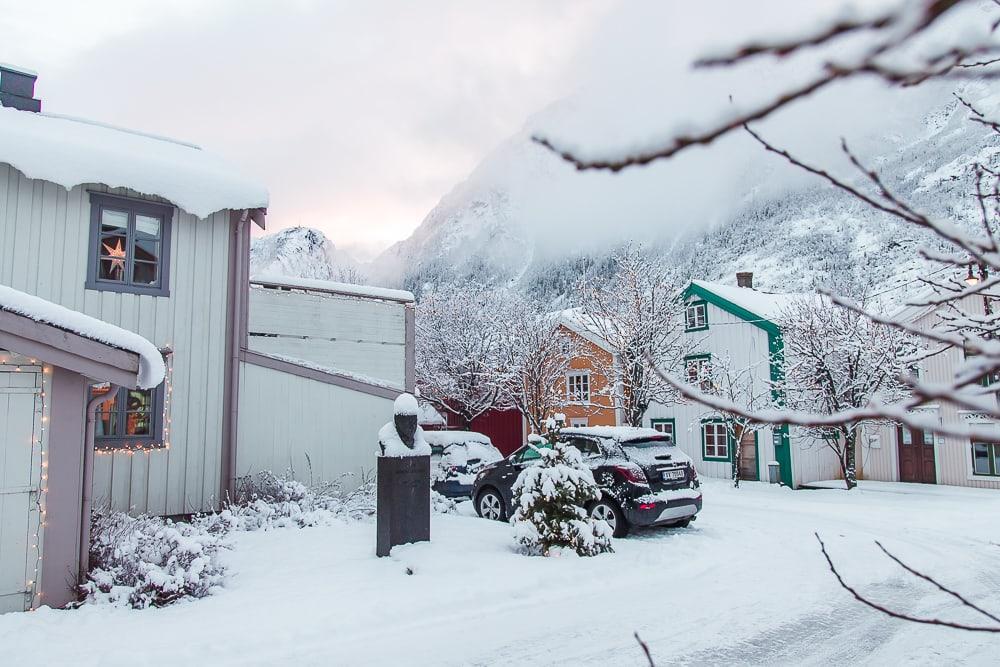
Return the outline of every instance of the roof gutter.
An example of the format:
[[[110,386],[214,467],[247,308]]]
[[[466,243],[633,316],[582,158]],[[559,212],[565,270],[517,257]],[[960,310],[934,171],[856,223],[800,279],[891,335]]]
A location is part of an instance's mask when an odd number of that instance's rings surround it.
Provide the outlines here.
[[[232,229],[229,253],[227,308],[226,371],[223,402],[223,434],[220,464],[220,500],[232,498],[235,490],[236,453],[237,449],[240,370],[240,355],[246,346],[247,336],[247,304],[249,296],[249,223],[251,219],[263,228],[263,209],[244,210],[231,210],[230,219]]]

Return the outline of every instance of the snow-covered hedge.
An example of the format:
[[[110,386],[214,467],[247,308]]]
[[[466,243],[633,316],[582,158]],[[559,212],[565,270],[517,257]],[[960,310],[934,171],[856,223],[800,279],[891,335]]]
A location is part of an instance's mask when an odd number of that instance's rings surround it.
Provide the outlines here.
[[[290,526],[303,527],[328,524],[332,521],[344,519],[360,519],[374,514],[376,507],[374,478],[362,478],[360,486],[350,491],[345,491],[342,483],[337,482],[308,486],[293,479],[290,473],[280,476],[268,471],[263,471],[254,476],[243,478],[238,483],[235,501],[226,505],[222,511],[204,518],[213,531],[241,530],[246,531]]]
[[[240,480],[235,500],[216,513],[195,516],[190,522],[177,522],[154,516],[133,517],[123,512],[96,509],[92,518],[90,559],[91,570],[81,592],[86,602],[107,603],[138,608],[166,605],[184,598],[202,598],[224,583],[227,568],[220,556],[231,547],[229,533],[284,527],[303,527],[327,524],[337,520],[360,519],[375,512],[374,480],[365,478],[356,489],[347,492],[339,482],[310,487],[294,480],[289,473],[280,477],[268,471]]]

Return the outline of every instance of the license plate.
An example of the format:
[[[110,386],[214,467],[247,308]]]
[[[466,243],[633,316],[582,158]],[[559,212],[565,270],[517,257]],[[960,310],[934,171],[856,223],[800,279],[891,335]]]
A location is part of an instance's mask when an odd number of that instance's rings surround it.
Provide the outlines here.
[[[684,479],[686,475],[684,470],[680,469],[670,470],[662,472],[662,479],[667,481],[674,480]]]

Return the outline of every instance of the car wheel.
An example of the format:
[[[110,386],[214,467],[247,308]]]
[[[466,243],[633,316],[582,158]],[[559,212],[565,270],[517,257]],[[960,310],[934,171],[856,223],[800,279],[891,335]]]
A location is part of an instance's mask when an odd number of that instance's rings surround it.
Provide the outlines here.
[[[499,521],[507,521],[507,515],[506,508],[502,498],[496,490],[492,489],[486,489],[479,494],[476,503],[476,509],[479,516],[487,519]]]
[[[592,505],[588,511],[592,519],[605,521],[612,530],[613,537],[618,538],[624,537],[628,534],[629,526],[627,521],[623,513],[616,503],[606,500],[600,500]]]

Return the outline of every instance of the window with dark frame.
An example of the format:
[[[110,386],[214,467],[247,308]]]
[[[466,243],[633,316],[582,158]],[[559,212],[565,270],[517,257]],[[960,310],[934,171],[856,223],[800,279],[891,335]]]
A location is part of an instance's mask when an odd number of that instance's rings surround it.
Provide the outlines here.
[[[107,399],[101,401],[95,409],[95,448],[105,450],[124,449],[122,450],[151,449],[163,446],[162,394],[159,388],[145,390],[120,388],[112,392],[108,384],[91,386],[91,398],[103,396]]]
[[[671,418],[672,419],[651,419],[651,426],[653,429],[670,437],[672,441],[676,442],[675,435],[675,420]]]
[[[88,263],[87,289],[165,296],[169,295],[169,264],[170,232],[174,209],[169,205],[90,192],[91,211],[90,249]]]
[[[591,398],[589,382],[589,374],[585,373],[572,373],[567,376],[567,385],[568,389],[567,396],[568,400],[575,403],[589,403]]]
[[[972,442],[973,473],[978,476],[1000,476],[1000,443],[990,442]]]
[[[703,301],[696,301],[688,304],[686,308],[685,327],[686,331],[694,331],[703,330],[708,328],[707,315],[707,303]]]

